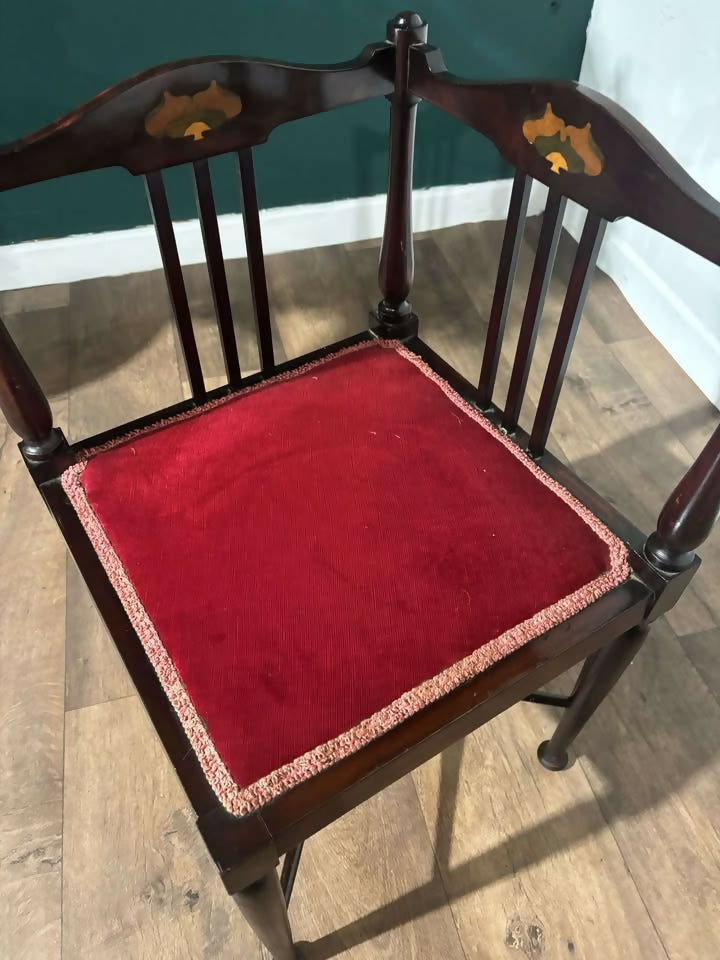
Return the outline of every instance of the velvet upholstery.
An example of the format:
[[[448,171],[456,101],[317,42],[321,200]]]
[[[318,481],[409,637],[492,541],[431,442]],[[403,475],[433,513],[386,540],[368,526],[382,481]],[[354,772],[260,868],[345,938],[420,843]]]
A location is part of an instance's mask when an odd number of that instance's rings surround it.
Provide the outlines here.
[[[63,483],[155,667],[218,796],[233,813],[244,814],[355,749],[591,602],[628,575],[625,547],[603,525],[402,346],[371,342],[292,374],[86,454],[64,474]]]

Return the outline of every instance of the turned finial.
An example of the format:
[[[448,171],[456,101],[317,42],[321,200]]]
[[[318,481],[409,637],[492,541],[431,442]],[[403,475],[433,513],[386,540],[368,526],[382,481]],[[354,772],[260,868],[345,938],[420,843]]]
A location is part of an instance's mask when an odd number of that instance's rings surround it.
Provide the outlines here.
[[[412,43],[425,42],[427,38],[427,25],[420,14],[412,11],[402,11],[388,21],[387,28],[387,40],[393,43],[396,43],[398,31],[403,31],[418,34],[409,41]]]

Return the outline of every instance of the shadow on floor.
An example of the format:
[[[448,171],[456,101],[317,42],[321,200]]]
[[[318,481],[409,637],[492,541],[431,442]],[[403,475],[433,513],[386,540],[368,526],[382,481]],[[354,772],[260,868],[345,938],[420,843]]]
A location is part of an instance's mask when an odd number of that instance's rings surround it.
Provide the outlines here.
[[[652,776],[648,770],[641,790],[627,788],[638,774],[629,757],[622,756],[622,744],[608,741],[608,724],[599,723],[599,713],[615,710],[611,701],[606,701],[578,738],[574,755],[591,761],[603,786],[592,799],[539,822],[465,863],[450,867],[450,853],[463,754],[463,740],[454,744],[441,755],[441,781],[434,842],[433,876],[425,884],[312,943],[301,942],[302,956],[308,960],[325,960],[430,913],[549,858],[617,822],[632,819],[663,803],[704,769],[717,763],[720,751],[714,738],[700,735],[696,725],[678,723],[672,710],[654,709],[652,716],[652,742],[672,745],[672,750],[655,752]],[[601,460],[619,466],[636,452],[639,441],[652,444],[657,435],[662,450],[664,431],[669,427],[680,434],[709,420],[707,407],[685,413],[669,423],[639,432],[613,446],[601,455],[576,463],[577,472],[590,481],[598,474]],[[645,692],[625,673],[612,697],[625,699],[624,704],[632,720],[634,697],[646,701]],[[655,630],[657,642],[677,642],[662,619],[651,630],[648,645],[652,644]],[[663,680],[652,673],[651,653],[642,650],[638,656],[640,678],[644,662],[650,671],[645,681],[650,687]],[[616,499],[632,518],[630,491],[619,490]],[[561,677],[549,689],[568,692],[573,681]],[[685,465],[669,463],[668,475],[681,473]],[[555,721],[560,710],[545,707]],[[612,728],[626,729],[615,716]],[[521,703],[514,709],[526,709]],[[676,696],[684,695],[681,687]],[[537,762],[534,756],[527,762]]]
[[[463,741],[457,742],[442,754],[440,799],[434,843],[435,853],[432,878],[426,883],[345,926],[311,943],[300,942],[301,956],[307,960],[326,960],[443,907],[549,858],[559,851],[568,849],[615,822],[635,818],[666,800],[703,768],[717,761],[717,749],[704,749],[692,728],[676,729],[669,719],[663,730],[663,717],[658,717],[656,734],[659,740],[671,738],[676,750],[693,760],[680,769],[659,756],[654,778],[645,782],[641,801],[622,785],[637,772],[628,766],[618,778],[616,764],[603,766],[596,758],[607,756],[608,744],[603,725],[596,720],[578,737],[576,753],[593,762],[604,785],[603,791],[592,800],[541,821],[465,863],[449,867],[453,825],[463,754]],[[598,803],[605,817],[598,816]],[[607,703],[599,709],[612,709]]]

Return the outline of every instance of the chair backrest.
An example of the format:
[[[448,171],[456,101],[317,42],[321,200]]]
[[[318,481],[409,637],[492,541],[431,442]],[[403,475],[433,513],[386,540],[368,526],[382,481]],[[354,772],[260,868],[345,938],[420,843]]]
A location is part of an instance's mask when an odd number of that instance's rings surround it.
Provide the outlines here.
[[[162,173],[162,169],[181,164],[192,164],[197,206],[228,383],[232,388],[240,385],[241,375],[208,158],[225,153],[237,153],[241,200],[261,369],[266,373],[275,366],[252,152],[280,124],[393,92],[394,49],[386,43],[368,45],[356,59],[328,66],[308,66],[238,58],[185,60],[149,70],[111,88],[43,130],[0,149],[0,191],[48,179],[118,165],[144,178],[193,399],[202,401],[206,391]]]
[[[607,222],[628,216],[662,233],[720,266],[720,204],[697,184],[643,126],[614,102],[571,81],[478,83],[454,76],[445,69],[441,53],[430,45],[414,45],[409,52],[408,92],[442,109],[490,139],[516,171],[490,315],[478,391],[479,403],[488,409],[491,405],[515,270],[533,179],[549,188],[508,391],[502,410],[502,426],[511,434],[517,427],[567,199],[575,201],[587,211],[528,445],[531,453],[539,457],[545,447],[589,284]]]
[[[384,95],[391,101],[389,192],[378,279],[383,297],[377,309],[377,335],[412,338],[418,325],[408,299],[413,273],[411,195],[414,124],[417,101],[426,100],[488,137],[516,169],[476,400],[537,457],[544,451],[592,272],[607,222],[629,216],[659,231],[716,264],[720,264],[720,204],[696,184],[644,128],[612,102],[571,82],[475,83],[447,73],[440,52],[426,44],[427,26],[418,14],[403,12],[388,23],[387,42],[368,46],[354,61],[328,66],[303,66],[237,58],[189,60],[151,70],[112,88],[48,128],[0,149],[0,190],[81,171],[116,165],[144,175],[194,402],[204,399],[206,392],[161,171],[167,166],[193,164],[197,204],[229,387],[239,386],[241,378],[208,161],[212,156],[237,150],[250,275],[262,375],[274,369],[274,359],[251,149],[281,123]],[[695,547],[706,538],[720,508],[720,426],[665,507],[645,550],[658,569],[675,571],[692,567]],[[22,450],[30,465],[68,456],[67,444],[54,426],[47,401],[0,320],[0,408],[23,441]],[[588,210],[530,436],[517,428],[567,198]],[[549,189],[506,400],[502,409],[491,403],[532,180],[546,184]]]

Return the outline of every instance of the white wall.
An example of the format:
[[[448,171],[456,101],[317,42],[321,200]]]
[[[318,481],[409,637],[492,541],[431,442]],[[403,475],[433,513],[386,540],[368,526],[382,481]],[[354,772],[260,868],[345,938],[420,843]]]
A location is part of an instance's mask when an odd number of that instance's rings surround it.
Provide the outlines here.
[[[0,291],[161,269],[160,252],[152,225],[131,229],[24,242],[0,246]],[[262,210],[260,214],[264,253],[268,254],[382,237],[386,200],[385,194],[312,204],[306,204]],[[416,190],[413,194],[413,222],[415,231],[432,230],[467,222],[506,219],[512,184],[511,178],[460,185],[446,185]],[[198,220],[175,222],[175,232],[181,263],[186,264],[204,263],[205,257]],[[241,214],[225,214],[218,217],[224,254],[228,258],[241,258],[247,255]],[[534,215],[542,212],[547,189],[536,183],[532,192],[528,213]]]
[[[652,132],[698,182],[714,196],[720,199],[720,0],[594,0],[580,82],[603,93],[622,105]],[[720,404],[720,269],[662,236],[630,220],[610,225],[599,264],[612,276],[643,321],[710,398]],[[577,219],[570,218],[571,232],[575,233]]]

